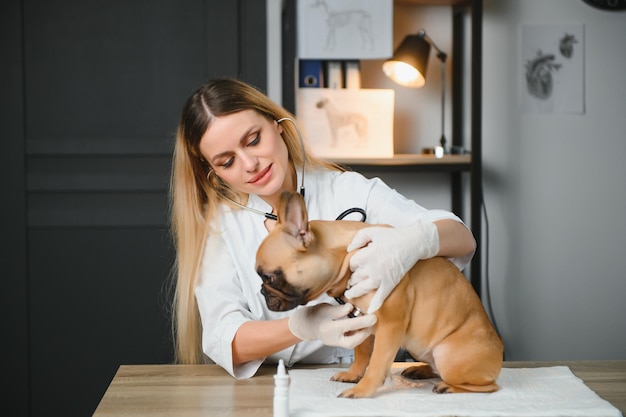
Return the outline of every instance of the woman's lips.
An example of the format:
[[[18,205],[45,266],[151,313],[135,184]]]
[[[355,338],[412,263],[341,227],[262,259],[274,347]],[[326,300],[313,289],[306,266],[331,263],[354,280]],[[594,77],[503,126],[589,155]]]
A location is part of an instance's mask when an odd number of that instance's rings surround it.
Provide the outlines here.
[[[256,175],[249,180],[248,183],[254,185],[263,185],[267,184],[270,180],[272,176],[271,174],[272,172],[272,165],[269,165],[268,167],[264,169]]]

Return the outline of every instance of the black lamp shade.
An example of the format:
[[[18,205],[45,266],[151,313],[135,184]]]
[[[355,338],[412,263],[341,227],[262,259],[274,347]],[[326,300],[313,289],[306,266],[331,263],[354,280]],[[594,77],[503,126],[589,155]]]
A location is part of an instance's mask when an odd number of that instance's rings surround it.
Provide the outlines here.
[[[431,46],[421,34],[407,35],[395,51],[392,58],[384,62],[383,67],[385,74],[395,82],[401,85],[409,87],[422,87],[425,83],[426,72]]]

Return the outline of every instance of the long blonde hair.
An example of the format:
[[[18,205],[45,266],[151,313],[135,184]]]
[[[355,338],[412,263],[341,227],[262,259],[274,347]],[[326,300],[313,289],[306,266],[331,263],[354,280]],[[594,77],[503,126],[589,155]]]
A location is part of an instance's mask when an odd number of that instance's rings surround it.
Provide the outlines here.
[[[176,252],[176,260],[173,271],[174,285],[172,319],[175,359],[177,363],[189,364],[204,363],[201,341],[201,324],[194,292],[199,273],[204,246],[210,231],[210,226],[216,214],[216,208],[220,201],[220,194],[244,203],[247,196],[238,194],[225,182],[213,175],[209,176],[211,184],[207,178],[210,166],[199,150],[200,140],[215,118],[245,110],[253,109],[270,120],[276,120],[286,117],[296,120],[293,115],[254,87],[239,80],[224,78],[209,81],[193,93],[184,106],[178,126],[173,156],[170,189],[171,230],[173,235]],[[297,167],[305,163],[307,169],[315,168],[342,169],[335,165],[327,163],[311,155],[306,146],[304,153],[296,130],[292,123],[283,123],[282,137],[287,147],[290,160]]]

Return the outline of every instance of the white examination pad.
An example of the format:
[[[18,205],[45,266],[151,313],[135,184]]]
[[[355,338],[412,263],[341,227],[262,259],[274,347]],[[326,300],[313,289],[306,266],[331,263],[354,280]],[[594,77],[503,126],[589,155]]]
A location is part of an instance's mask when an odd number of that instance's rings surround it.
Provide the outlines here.
[[[438,379],[425,380],[419,387],[389,390],[381,393],[372,398],[360,399],[337,398],[338,394],[354,384],[329,381],[331,376],[342,369],[327,368],[290,370],[291,383],[290,388],[290,417],[345,416],[424,416],[433,417],[454,416],[545,417],[557,416],[562,417],[592,416],[596,417],[623,416],[620,411],[589,388],[565,366],[536,368],[503,369],[497,381],[501,389],[494,393],[480,393],[436,394],[431,391]]]

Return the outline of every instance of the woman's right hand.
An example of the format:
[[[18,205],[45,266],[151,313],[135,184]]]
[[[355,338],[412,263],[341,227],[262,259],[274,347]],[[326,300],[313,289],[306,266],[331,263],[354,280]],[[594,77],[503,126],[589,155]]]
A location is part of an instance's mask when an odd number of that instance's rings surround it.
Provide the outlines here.
[[[326,303],[299,308],[289,318],[289,329],[294,335],[302,340],[310,340],[319,339],[326,345],[352,349],[362,343],[372,332],[371,326],[375,324],[377,320],[376,316],[372,314],[363,315],[353,318],[347,318],[348,314],[355,308],[350,304],[336,306]]]

